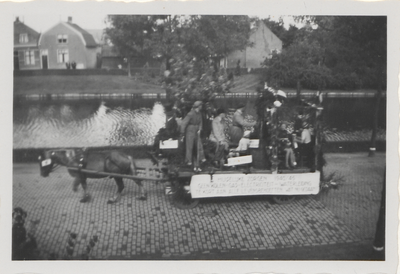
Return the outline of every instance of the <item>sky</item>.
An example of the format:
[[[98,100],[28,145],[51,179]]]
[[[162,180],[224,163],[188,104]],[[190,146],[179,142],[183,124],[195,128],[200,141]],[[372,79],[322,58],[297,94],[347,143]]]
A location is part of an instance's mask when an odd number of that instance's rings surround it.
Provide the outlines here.
[[[13,18],[19,17],[19,20],[25,23],[25,24],[38,32],[42,33],[53,27],[61,21],[67,22],[69,16],[73,17],[72,18],[72,22],[75,23],[84,29],[103,29],[107,26],[104,22],[107,15],[106,13],[98,13],[92,14],[88,18],[87,14],[81,13],[62,13],[58,14],[52,13],[54,14],[46,14],[46,16],[34,14],[14,14]]]
[[[22,14],[14,13],[13,16],[13,21],[17,17],[28,26],[40,33],[43,33],[57,24],[61,21],[67,22],[69,16],[72,16],[72,21],[84,29],[102,29],[106,28],[105,19],[108,13],[99,11],[90,13],[89,17],[86,12],[78,12],[74,12],[66,13],[51,13],[43,14],[21,13]],[[285,19],[285,23],[288,24],[294,20],[292,18],[286,17]],[[273,18],[279,18],[278,16]]]

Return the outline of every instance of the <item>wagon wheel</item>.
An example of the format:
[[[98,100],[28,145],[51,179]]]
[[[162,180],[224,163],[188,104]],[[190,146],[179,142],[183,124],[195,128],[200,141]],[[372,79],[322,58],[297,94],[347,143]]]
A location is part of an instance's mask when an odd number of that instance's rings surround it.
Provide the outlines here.
[[[195,207],[199,204],[199,199],[194,199],[192,198],[190,193],[189,193],[184,189],[183,184],[176,181],[172,183],[172,189],[171,187],[172,195],[172,201],[173,205],[180,209],[191,209]]]
[[[275,203],[278,204],[288,204],[294,201],[295,200],[295,196],[287,195],[276,195],[272,197]]]

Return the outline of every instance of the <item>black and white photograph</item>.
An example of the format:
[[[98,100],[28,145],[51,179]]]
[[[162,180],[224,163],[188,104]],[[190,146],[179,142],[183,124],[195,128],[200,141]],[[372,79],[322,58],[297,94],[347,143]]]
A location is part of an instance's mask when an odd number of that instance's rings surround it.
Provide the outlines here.
[[[6,175],[2,188],[2,241],[7,247],[1,253],[10,273],[64,273],[148,273],[397,273],[398,189],[398,109],[399,33],[398,4],[312,1],[287,6],[274,1],[256,1],[248,5],[241,1],[209,2],[96,3],[34,2],[28,3],[0,3],[9,12],[1,20],[6,31],[5,64],[1,67],[4,77],[3,115],[5,139],[3,167]]]

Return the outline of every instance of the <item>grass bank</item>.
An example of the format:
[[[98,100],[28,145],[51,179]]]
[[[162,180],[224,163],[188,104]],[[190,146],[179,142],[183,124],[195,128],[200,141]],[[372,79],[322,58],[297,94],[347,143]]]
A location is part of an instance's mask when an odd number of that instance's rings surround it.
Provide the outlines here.
[[[114,93],[119,94],[142,93],[161,93],[165,92],[158,79],[153,78],[148,82],[143,80],[122,75],[37,75],[33,76],[18,76],[14,77],[14,95],[45,94],[101,94]],[[254,92],[256,87],[259,82],[258,75],[249,74],[235,78],[235,84],[231,92]]]
[[[14,95],[22,95],[61,94],[119,94],[142,93],[164,93],[166,89],[162,89],[160,77],[150,78],[147,80],[140,76],[134,76],[130,78],[126,75],[114,74],[110,72],[110,74],[92,72],[85,74],[77,74],[77,71],[64,71],[71,73],[63,75],[58,72],[54,72],[54,74],[33,74],[25,73],[15,74],[14,79]],[[239,76],[235,76],[233,86],[230,91],[232,93],[251,93],[256,92],[256,88],[260,83],[260,74],[246,74]],[[308,96],[314,93],[314,90],[302,90],[302,94]],[[359,90],[353,92],[369,93],[374,94],[376,90]],[[285,92],[294,93],[297,91],[292,88],[282,88]],[[329,90],[329,92],[334,92],[343,93],[343,90]]]
[[[136,80],[122,75],[97,75],[79,76],[75,75],[69,76],[52,75],[50,76],[40,76],[18,77],[14,77],[14,95],[41,94],[64,94],[71,93],[88,94],[99,93],[103,94],[108,93],[159,93],[164,92],[164,89],[159,85]]]

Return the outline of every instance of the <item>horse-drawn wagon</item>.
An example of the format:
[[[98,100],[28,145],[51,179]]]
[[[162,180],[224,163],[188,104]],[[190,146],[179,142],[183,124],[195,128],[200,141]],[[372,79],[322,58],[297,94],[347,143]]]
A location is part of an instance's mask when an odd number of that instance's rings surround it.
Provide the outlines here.
[[[319,104],[305,103],[304,101],[281,104],[277,99],[279,93],[267,92],[266,96],[273,95],[272,99],[263,100],[262,96],[258,101],[261,112],[257,113],[258,119],[256,129],[252,134],[249,147],[246,155],[228,158],[222,165],[215,167],[212,163],[212,155],[207,157],[208,161],[203,164],[201,170],[194,170],[183,163],[182,158],[184,147],[179,139],[160,140],[158,154],[149,154],[156,165],[153,169],[153,174],[139,174],[139,170],[135,165],[132,157],[120,152],[107,152],[87,153],[75,150],[52,150],[48,151],[40,157],[41,175],[46,176],[53,170],[55,165],[59,164],[67,166],[69,173],[75,178],[74,189],[80,184],[84,190],[84,196],[81,201],[85,202],[90,199],[86,191],[86,178],[112,177],[116,181],[118,188],[117,194],[108,202],[113,203],[119,200],[123,187],[122,178],[132,179],[138,184],[140,192],[138,198],[146,200],[146,194],[142,185],[142,181],[158,181],[165,182],[167,196],[171,195],[174,205],[183,209],[195,207],[201,199],[216,197],[253,196],[265,195],[272,196],[275,203],[288,203],[292,201],[299,195],[314,195],[319,193],[322,174],[323,160],[321,146],[321,116],[322,108]],[[312,132],[311,149],[302,149],[301,138],[302,127],[306,127]],[[295,159],[294,165],[288,165],[288,136],[290,140],[290,146]],[[282,123],[289,135],[281,137]]]

